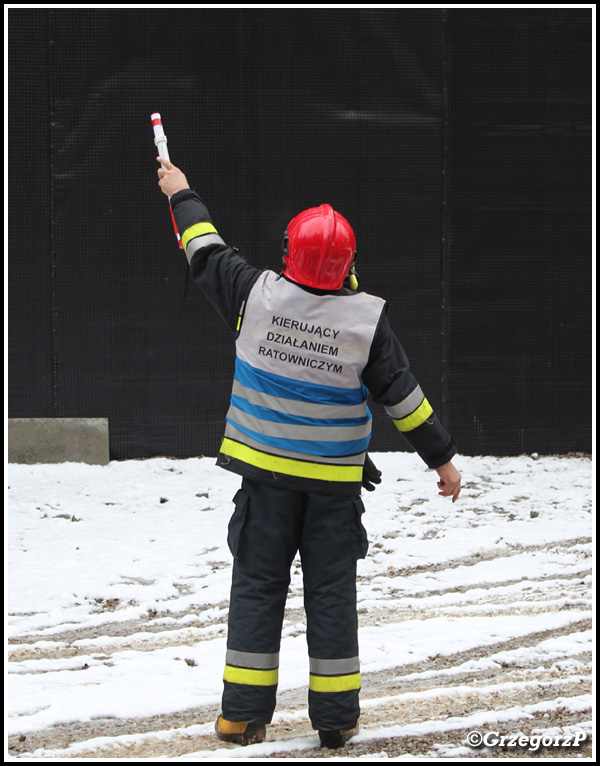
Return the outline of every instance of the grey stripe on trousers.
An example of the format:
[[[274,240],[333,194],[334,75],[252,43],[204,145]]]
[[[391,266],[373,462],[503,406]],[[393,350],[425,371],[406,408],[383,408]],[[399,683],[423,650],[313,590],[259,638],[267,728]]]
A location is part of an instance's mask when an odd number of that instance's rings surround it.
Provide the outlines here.
[[[330,676],[354,674],[360,671],[359,657],[337,659],[318,659],[310,658],[310,673],[315,675]]]
[[[260,670],[273,670],[279,668],[279,653],[267,654],[259,653],[243,652],[231,649],[227,649],[226,656],[226,664],[238,667]]]

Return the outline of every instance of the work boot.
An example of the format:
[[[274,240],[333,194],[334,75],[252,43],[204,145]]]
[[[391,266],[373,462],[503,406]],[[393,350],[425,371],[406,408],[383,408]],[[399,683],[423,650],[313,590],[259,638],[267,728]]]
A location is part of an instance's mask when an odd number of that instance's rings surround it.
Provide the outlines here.
[[[354,736],[358,733],[359,729],[358,722],[353,728],[346,730],[319,730],[320,746],[333,749],[341,748]]]
[[[215,723],[215,731],[219,740],[239,744],[244,746],[263,742],[266,737],[266,726],[251,722],[236,722],[230,721],[219,715]]]

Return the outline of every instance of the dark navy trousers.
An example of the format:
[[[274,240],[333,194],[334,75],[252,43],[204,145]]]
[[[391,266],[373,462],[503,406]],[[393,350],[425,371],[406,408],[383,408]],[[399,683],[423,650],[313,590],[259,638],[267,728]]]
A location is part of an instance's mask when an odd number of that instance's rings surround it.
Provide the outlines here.
[[[364,508],[360,496],[351,497],[310,493],[272,486],[244,478],[240,489],[234,498],[235,508],[228,527],[228,544],[234,557],[230,604],[222,712],[227,720],[269,723],[275,710],[282,622],[290,580],[290,568],[296,553],[300,552],[303,575],[308,650],[310,665],[308,700],[309,715],[314,728],[323,730],[350,729],[356,724],[359,714],[360,677],[356,603],[356,561],[366,555],[368,544],[361,518]]]

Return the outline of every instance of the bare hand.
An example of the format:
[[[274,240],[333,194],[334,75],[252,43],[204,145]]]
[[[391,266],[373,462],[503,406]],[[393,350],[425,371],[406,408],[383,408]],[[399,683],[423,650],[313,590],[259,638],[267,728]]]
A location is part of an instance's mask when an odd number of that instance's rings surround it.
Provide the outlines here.
[[[438,474],[440,479],[437,483],[438,488],[441,490],[438,494],[441,496],[452,496],[453,504],[458,499],[461,489],[461,475],[451,461],[435,469]]]
[[[158,183],[161,190],[167,197],[172,197],[175,193],[184,189],[190,188],[187,180],[183,172],[169,161],[161,157],[156,157],[157,161],[163,165],[157,171],[159,179]]]

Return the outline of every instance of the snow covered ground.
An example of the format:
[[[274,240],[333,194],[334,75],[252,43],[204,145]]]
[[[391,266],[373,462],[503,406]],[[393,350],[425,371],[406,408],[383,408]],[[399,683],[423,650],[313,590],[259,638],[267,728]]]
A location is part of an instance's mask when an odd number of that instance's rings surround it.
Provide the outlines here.
[[[8,653],[5,700],[8,756],[22,759],[111,758],[210,760],[237,758],[402,758],[529,757],[534,754],[555,758],[590,757],[591,712],[593,464],[587,457],[456,457],[464,488],[457,504],[437,496],[436,477],[415,455],[404,453],[373,454],[384,480],[374,493],[363,492],[370,551],[357,567],[362,687],[361,732],[344,751],[320,751],[305,710],[308,673],[300,562],[294,562],[281,649],[278,709],[266,742],[246,748],[223,745],[211,734],[221,695],[231,560],[225,537],[239,478],[215,467],[213,458],[132,460],[94,467],[81,464],[9,466],[5,528],[5,594]],[[470,731],[535,737],[513,748],[487,737],[488,747],[473,749],[467,740]],[[564,746],[565,736],[579,737],[580,747]]]

